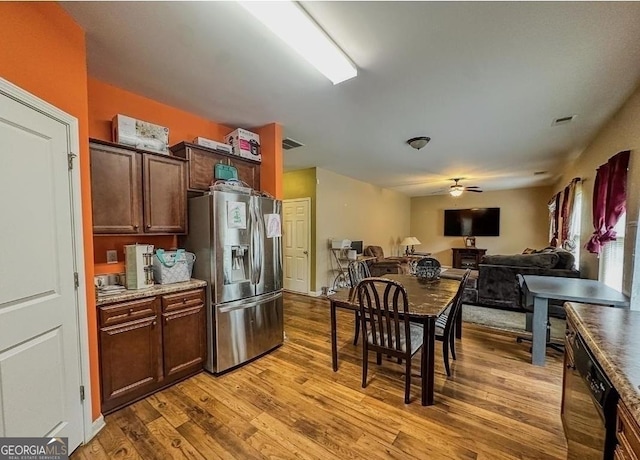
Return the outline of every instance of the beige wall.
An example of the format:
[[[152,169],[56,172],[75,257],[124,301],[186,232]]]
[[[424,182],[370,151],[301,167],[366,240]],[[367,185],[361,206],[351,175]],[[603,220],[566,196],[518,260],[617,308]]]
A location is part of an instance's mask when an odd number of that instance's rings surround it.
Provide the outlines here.
[[[552,194],[552,187],[538,187],[479,193],[465,193],[457,198],[444,195],[411,198],[411,235],[417,237],[422,244],[415,249],[422,252],[430,252],[444,265],[451,265],[451,247],[464,247],[463,237],[444,237],[444,210],[480,207],[500,207],[500,237],[476,237],[476,247],[487,249],[487,254],[509,254],[520,253],[526,248],[542,248],[548,245],[548,218],[547,203]]]
[[[336,272],[330,272],[331,262],[328,240],[332,238],[344,238],[352,240],[363,240],[364,245],[381,245],[386,255],[396,255],[400,252],[399,245],[400,240],[409,234],[410,222],[410,197],[397,192],[382,188],[322,169],[316,167],[316,190],[317,196],[316,219],[316,251],[317,259],[316,289],[331,285]]]
[[[590,278],[597,279],[599,266],[597,257],[583,248],[593,232],[592,217],[592,201],[594,181],[597,167],[607,161],[611,157],[622,150],[632,150],[628,180],[627,215],[627,226],[625,248],[624,290],[629,292],[632,280],[634,250],[640,200],[640,165],[635,152],[640,146],[640,87],[631,96],[609,122],[604,126],[579,157],[565,168],[562,178],[557,183],[555,191],[559,191],[574,177],[579,177],[583,179],[583,195],[581,245],[581,276]]]
[[[309,249],[311,262],[310,277],[310,289],[315,292],[316,272],[316,253],[315,249],[316,245],[316,171],[314,167],[309,169],[299,170],[285,173],[283,177],[283,195],[284,199],[306,198],[311,198],[310,220],[311,232],[311,240],[309,244]]]

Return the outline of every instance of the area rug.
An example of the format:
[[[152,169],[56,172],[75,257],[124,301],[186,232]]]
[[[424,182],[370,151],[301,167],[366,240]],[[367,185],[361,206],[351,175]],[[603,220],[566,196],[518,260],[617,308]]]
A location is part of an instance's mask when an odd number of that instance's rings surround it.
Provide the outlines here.
[[[491,328],[513,332],[526,334],[525,329],[525,313],[464,304],[462,310],[462,317],[464,322],[477,324]],[[551,317],[550,319],[551,325],[551,335],[552,339],[563,340],[565,329],[565,320]]]

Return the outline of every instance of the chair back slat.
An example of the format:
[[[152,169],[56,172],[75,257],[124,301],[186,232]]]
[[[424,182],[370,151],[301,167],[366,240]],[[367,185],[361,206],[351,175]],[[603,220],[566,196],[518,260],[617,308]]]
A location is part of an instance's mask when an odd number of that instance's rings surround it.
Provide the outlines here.
[[[410,325],[408,313],[408,299],[406,291],[400,283],[384,278],[365,278],[358,283],[357,292],[362,316],[369,319],[363,322],[363,330],[365,338],[373,345],[372,349],[388,351],[402,352],[403,343],[410,351]]]
[[[348,273],[351,287],[356,287],[359,282],[363,279],[371,277],[370,270],[368,264],[364,261],[351,261],[348,266]]]
[[[451,306],[444,329],[444,336],[448,337],[453,330],[453,326],[457,317],[462,306],[463,300],[462,302],[465,287],[468,279],[470,275],[470,269],[467,269],[463,275],[459,286],[455,296],[451,304]]]

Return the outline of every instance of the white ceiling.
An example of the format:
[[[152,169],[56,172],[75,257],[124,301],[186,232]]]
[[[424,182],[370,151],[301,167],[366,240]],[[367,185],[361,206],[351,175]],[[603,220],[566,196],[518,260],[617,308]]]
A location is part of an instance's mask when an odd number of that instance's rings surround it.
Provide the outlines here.
[[[464,185],[481,185],[484,191],[549,184],[554,174],[534,176],[535,171],[557,172],[561,164],[581,152],[598,130],[632,92],[640,78],[640,3],[472,2],[302,2],[305,9],[358,66],[358,77],[335,86],[234,2],[64,2],[63,6],[87,32],[89,74],[106,82],[230,126],[253,127],[276,121],[284,126],[284,134],[307,145],[284,153],[285,171],[316,166],[413,196],[426,195],[449,185],[448,178],[465,176]],[[404,141],[424,134],[433,140],[419,152]],[[571,124],[552,127],[553,118],[576,114]]]

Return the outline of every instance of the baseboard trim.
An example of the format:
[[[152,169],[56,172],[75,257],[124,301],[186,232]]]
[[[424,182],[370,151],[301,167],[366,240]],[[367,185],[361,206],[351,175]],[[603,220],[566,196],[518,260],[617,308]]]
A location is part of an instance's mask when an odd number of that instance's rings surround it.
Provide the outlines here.
[[[285,289],[283,289],[284,292],[291,293],[291,294],[307,296],[312,297],[319,297],[323,295],[321,291],[310,291],[306,293],[298,292]]]
[[[85,444],[87,443],[97,435],[106,425],[104,418],[102,414],[92,423],[91,428],[91,433],[88,433],[89,437],[85,440]]]

